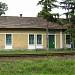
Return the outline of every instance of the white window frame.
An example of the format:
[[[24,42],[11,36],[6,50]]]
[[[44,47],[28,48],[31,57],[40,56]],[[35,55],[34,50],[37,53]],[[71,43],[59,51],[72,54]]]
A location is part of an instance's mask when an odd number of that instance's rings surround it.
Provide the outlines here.
[[[70,43],[65,42],[67,43],[65,44],[71,44],[71,40]],[[69,35],[71,34],[66,34],[66,38],[68,35],[71,36]]]
[[[43,45],[43,35],[41,34],[36,34],[36,45]],[[41,35],[42,39],[41,37],[41,44],[37,44],[37,35]]]
[[[10,33],[6,33],[5,36],[5,49],[12,49],[13,41],[12,42],[13,38],[13,35]],[[6,35],[10,35],[9,34],[11,35],[11,44],[9,45],[6,44]]]
[[[6,38],[6,45],[12,45],[12,35],[10,34],[6,34],[6,37],[7,37],[7,35],[11,35],[10,38],[10,42],[11,43],[7,44],[7,38]]]
[[[66,48],[71,48],[71,43],[69,44],[66,43]],[[66,34],[65,37],[65,43],[66,41],[66,36],[71,34]]]
[[[43,47],[43,34],[35,33],[37,34],[31,33],[29,33],[28,36],[28,49],[42,49]],[[34,35],[34,44],[29,44],[29,35]],[[42,35],[42,44],[37,44],[37,35]]]
[[[28,45],[35,45],[35,34],[31,33],[29,34],[28,35]],[[34,44],[29,44],[29,35],[34,35]]]

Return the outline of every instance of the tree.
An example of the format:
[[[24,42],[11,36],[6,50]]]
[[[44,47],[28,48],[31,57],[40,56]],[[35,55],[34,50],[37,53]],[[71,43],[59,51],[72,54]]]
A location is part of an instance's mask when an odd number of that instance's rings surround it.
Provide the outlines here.
[[[38,17],[42,17],[46,19],[47,21],[56,22],[60,24],[63,24],[64,26],[64,22],[66,25],[67,23],[71,26],[66,30],[66,32],[71,34],[71,42],[74,43],[75,35],[75,0],[62,0],[62,3],[61,1],[59,6],[56,4],[57,0],[41,0],[38,2],[38,6],[39,4],[42,5],[42,12],[41,10],[38,14]],[[64,14],[68,17],[65,19],[61,19],[59,18],[59,14],[57,13],[55,14],[51,13],[51,12],[53,8],[57,8],[60,7],[68,11],[66,13],[62,13]],[[47,34],[47,45],[48,43],[48,24],[46,28]],[[73,44],[71,44],[71,47],[73,47]]]
[[[68,19],[70,15],[73,14],[74,14],[75,8],[75,1],[73,0],[62,0],[64,1],[60,2],[60,7],[68,11],[65,13],[67,16]]]
[[[6,13],[4,12],[8,10],[8,5],[5,3],[0,2],[0,17],[3,13],[4,14]]]
[[[61,6],[62,8],[67,10],[66,14],[67,16],[66,20],[68,20],[67,24],[68,22],[70,25],[70,26],[67,30],[66,32],[72,35],[70,36],[71,38],[71,48],[73,48],[73,46],[75,39],[75,1],[73,0],[63,0],[63,2],[59,2],[64,6]]]
[[[45,12],[45,8],[44,10],[40,11],[40,13],[38,13],[38,17],[42,17],[46,19],[48,21],[50,21],[53,22],[57,20],[52,16],[55,15],[46,11]]]
[[[58,1],[57,0],[42,0],[38,2],[38,6],[39,4],[43,6],[43,9],[46,9],[46,11],[51,11],[53,7],[54,9],[57,5],[54,3]]]
[[[42,12],[41,10],[38,14],[38,17],[42,17],[48,20],[48,21],[55,22],[56,21],[56,17],[55,16],[54,18],[55,14],[52,14],[51,12],[53,8],[58,7],[58,6],[54,3],[58,1],[56,0],[40,0],[37,5],[42,5]],[[57,14],[56,14],[57,17],[59,15]]]

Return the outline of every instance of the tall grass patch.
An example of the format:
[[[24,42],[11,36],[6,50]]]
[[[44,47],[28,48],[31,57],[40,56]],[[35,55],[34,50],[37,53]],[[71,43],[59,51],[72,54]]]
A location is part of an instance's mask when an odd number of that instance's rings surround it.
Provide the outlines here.
[[[70,53],[71,52],[75,52],[75,50],[63,50],[65,49],[59,50],[41,50],[37,49],[39,50],[10,50],[2,51],[4,50],[0,51],[0,54],[43,54],[56,53],[68,53],[66,52]]]
[[[68,59],[70,58],[66,59],[54,57],[46,57],[42,58],[44,57],[40,58],[36,58],[28,57],[30,58],[25,58],[15,59],[17,60],[13,59],[7,59],[3,60],[5,59],[1,60],[0,61],[0,75],[75,75],[75,59]]]

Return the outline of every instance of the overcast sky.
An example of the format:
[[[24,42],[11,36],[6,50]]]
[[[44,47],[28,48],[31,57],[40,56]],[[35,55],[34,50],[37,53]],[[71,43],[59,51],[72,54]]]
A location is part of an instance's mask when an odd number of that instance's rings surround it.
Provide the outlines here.
[[[41,6],[39,4],[37,7],[37,4],[39,0],[0,0],[0,2],[6,3],[8,6],[8,10],[6,12],[5,16],[20,16],[18,15],[23,14],[24,17],[36,17],[38,13],[41,9]],[[60,9],[56,10],[55,8],[54,12],[58,12],[62,13],[62,10],[58,10]],[[61,0],[59,0],[59,1],[60,1]]]

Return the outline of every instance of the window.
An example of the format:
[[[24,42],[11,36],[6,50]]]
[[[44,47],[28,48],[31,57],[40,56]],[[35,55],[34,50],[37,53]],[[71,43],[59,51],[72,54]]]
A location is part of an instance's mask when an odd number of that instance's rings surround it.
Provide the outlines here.
[[[71,43],[70,39],[70,35],[66,35],[66,44],[70,44]]]
[[[34,44],[34,34],[29,34],[29,44]]]
[[[42,44],[42,35],[37,35],[37,44]]]
[[[11,34],[6,34],[6,45],[11,45],[12,41],[11,40]]]

